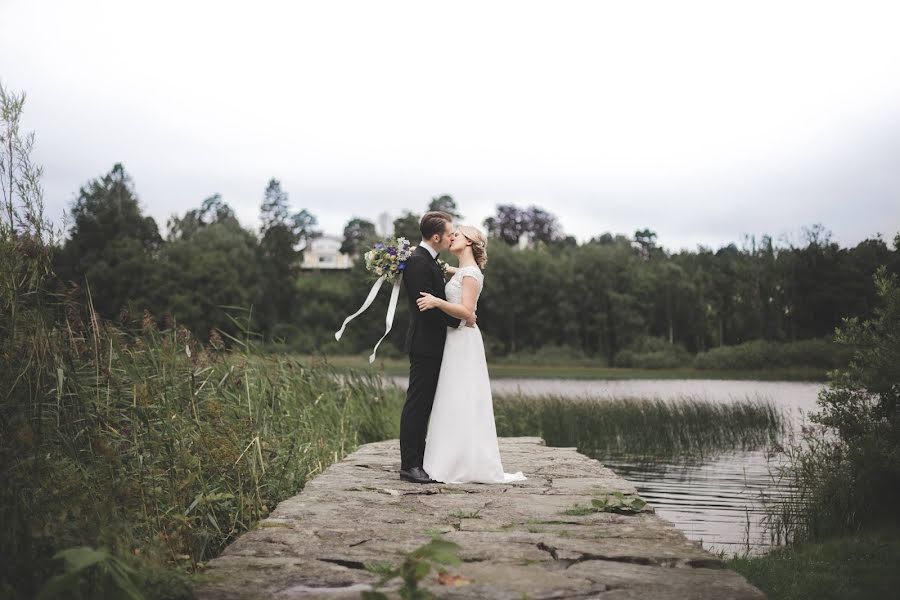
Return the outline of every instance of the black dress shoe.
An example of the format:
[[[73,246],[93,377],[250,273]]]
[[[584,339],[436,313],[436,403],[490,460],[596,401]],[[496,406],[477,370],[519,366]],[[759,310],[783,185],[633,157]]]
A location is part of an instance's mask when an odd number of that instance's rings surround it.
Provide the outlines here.
[[[423,469],[424,468],[416,466],[418,467],[413,467],[408,470],[400,469],[400,478],[404,480],[416,483],[439,483],[431,478],[430,477]]]

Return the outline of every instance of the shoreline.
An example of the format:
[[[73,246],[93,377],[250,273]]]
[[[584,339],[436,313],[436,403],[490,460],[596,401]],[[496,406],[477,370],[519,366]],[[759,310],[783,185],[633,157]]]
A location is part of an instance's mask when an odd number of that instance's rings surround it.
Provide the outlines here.
[[[825,370],[806,367],[760,370],[710,370],[690,368],[648,369],[625,368],[587,365],[541,364],[523,364],[496,362],[488,362],[489,375],[493,379],[527,378],[532,379],[615,380],[652,379],[697,379],[751,381],[773,381],[823,383],[827,380]],[[408,360],[404,358],[380,358],[370,365],[366,357],[361,355],[342,355],[328,356],[302,355],[304,360],[316,363],[326,363],[338,369],[355,369],[387,376],[399,376],[408,374]]]

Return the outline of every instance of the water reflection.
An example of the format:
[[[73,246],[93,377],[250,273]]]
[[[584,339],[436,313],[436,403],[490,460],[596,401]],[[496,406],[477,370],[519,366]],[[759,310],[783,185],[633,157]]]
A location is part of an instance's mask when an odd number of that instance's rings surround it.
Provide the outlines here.
[[[769,456],[766,452],[757,450],[725,452],[705,460],[686,460],[675,463],[645,462],[626,457],[608,457],[600,460],[614,471],[635,484],[641,494],[653,505],[660,516],[676,524],[689,539],[700,541],[705,548],[714,552],[724,550],[727,555],[745,553],[757,554],[769,550],[772,541],[763,524],[762,496],[773,498],[790,495],[792,489],[784,483],[771,480],[769,466],[777,466],[780,455]]]

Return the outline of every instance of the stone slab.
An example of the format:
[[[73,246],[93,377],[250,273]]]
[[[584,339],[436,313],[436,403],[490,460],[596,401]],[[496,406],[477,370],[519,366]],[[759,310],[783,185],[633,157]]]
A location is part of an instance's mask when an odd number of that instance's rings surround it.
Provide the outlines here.
[[[393,440],[364,445],[308,483],[301,493],[280,503],[267,519],[232,543],[219,557],[210,561],[195,590],[201,600],[336,598],[358,598],[378,578],[364,568],[367,563],[402,562],[402,555],[428,542],[435,532],[460,545],[463,564],[447,569],[471,582],[460,586],[441,585],[433,571],[421,584],[440,598],[548,599],[552,598],[761,600],[765,597],[738,574],[724,568],[721,561],[686,539],[678,529],[655,514],[651,506],[635,515],[592,513],[581,516],[564,514],[570,507],[589,505],[591,498],[608,491],[635,493],[635,487],[598,462],[570,448],[548,448],[540,437],[500,438],[501,453],[506,472],[524,471],[529,480],[507,484],[413,484],[399,480],[399,441]],[[397,583],[384,589],[396,598]]]

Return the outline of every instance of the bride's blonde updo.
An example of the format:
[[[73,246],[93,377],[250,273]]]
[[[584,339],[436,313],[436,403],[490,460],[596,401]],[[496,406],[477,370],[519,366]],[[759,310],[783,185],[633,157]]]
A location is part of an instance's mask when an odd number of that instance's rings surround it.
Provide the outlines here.
[[[479,268],[483,269],[487,262],[487,254],[486,250],[487,240],[486,236],[478,229],[474,227],[466,225],[460,225],[458,229],[462,235],[472,242],[472,247],[473,255]]]

